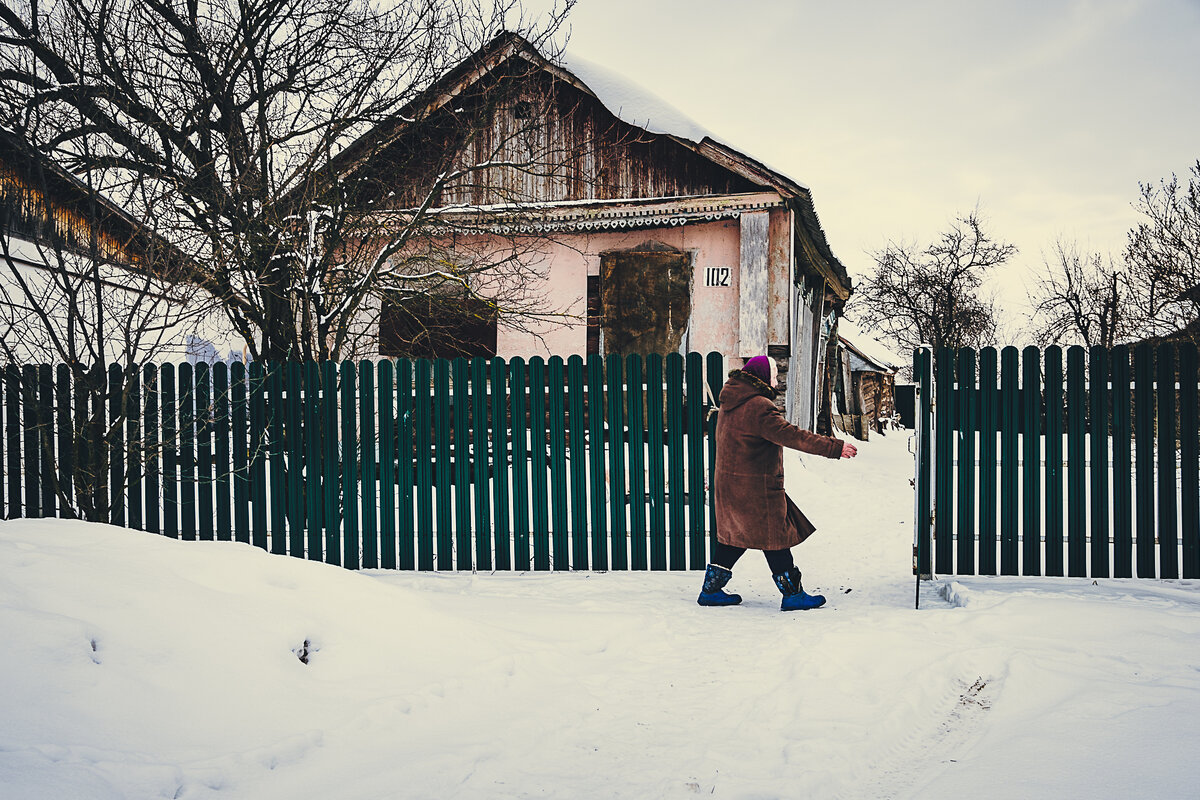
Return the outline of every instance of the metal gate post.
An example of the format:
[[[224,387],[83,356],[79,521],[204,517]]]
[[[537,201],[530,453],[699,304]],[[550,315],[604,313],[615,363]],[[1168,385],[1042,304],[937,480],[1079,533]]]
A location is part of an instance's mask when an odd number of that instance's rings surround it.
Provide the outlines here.
[[[930,560],[930,540],[933,512],[931,500],[931,491],[933,471],[932,434],[933,416],[932,351],[927,346],[914,350],[914,376],[917,382],[916,458],[914,484],[914,533],[913,566],[915,578],[915,608],[919,608],[920,596],[920,580],[929,580],[932,576]]]

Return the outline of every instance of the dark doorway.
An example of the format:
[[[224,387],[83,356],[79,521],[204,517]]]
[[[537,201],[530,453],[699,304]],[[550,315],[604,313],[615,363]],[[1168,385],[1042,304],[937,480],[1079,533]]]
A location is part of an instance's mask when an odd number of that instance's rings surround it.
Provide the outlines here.
[[[587,355],[601,354],[601,335],[603,315],[601,296],[601,277],[597,275],[588,275],[587,280],[587,332],[586,351]]]

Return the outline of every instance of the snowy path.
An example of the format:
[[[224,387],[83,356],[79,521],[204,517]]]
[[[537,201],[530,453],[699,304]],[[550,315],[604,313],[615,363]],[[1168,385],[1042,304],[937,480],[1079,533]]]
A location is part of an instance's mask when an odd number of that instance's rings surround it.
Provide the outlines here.
[[[706,610],[695,605],[696,573],[517,574],[361,574],[265,554],[230,543],[186,544],[104,527],[48,521],[0,523],[0,635],[8,645],[0,666],[0,798],[688,798],[1001,798],[1192,797],[1199,783],[1200,589],[1193,582],[970,578],[925,585],[921,611],[912,610],[910,462],[901,435],[867,442],[854,462],[788,462],[788,486],[822,530],[796,552],[808,587],[830,597],[827,609],[784,615],[762,557],[747,553],[730,587],[747,598],[741,607]],[[311,652],[306,666],[293,653],[307,638]]]

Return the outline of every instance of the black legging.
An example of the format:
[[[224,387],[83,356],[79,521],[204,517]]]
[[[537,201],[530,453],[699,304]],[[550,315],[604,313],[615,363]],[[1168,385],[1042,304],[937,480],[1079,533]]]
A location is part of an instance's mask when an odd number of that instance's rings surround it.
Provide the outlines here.
[[[717,542],[713,552],[712,563],[731,570],[740,557],[746,552],[746,548],[737,547],[723,543]],[[763,550],[772,574],[776,575],[785,573],[794,566],[794,560],[790,549]]]

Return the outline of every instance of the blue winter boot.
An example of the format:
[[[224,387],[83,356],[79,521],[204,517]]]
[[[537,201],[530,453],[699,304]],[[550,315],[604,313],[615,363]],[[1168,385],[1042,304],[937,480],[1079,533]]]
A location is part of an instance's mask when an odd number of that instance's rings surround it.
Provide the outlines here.
[[[732,574],[730,570],[714,564],[708,564],[701,592],[697,600],[698,604],[702,606],[725,606],[739,604],[742,599],[740,595],[727,593],[722,590],[731,578]]]
[[[794,566],[784,573],[772,575],[776,584],[783,596],[781,607],[782,611],[804,610],[815,609],[825,604],[826,598],[822,595],[809,595],[804,592],[801,583],[801,572]]]

